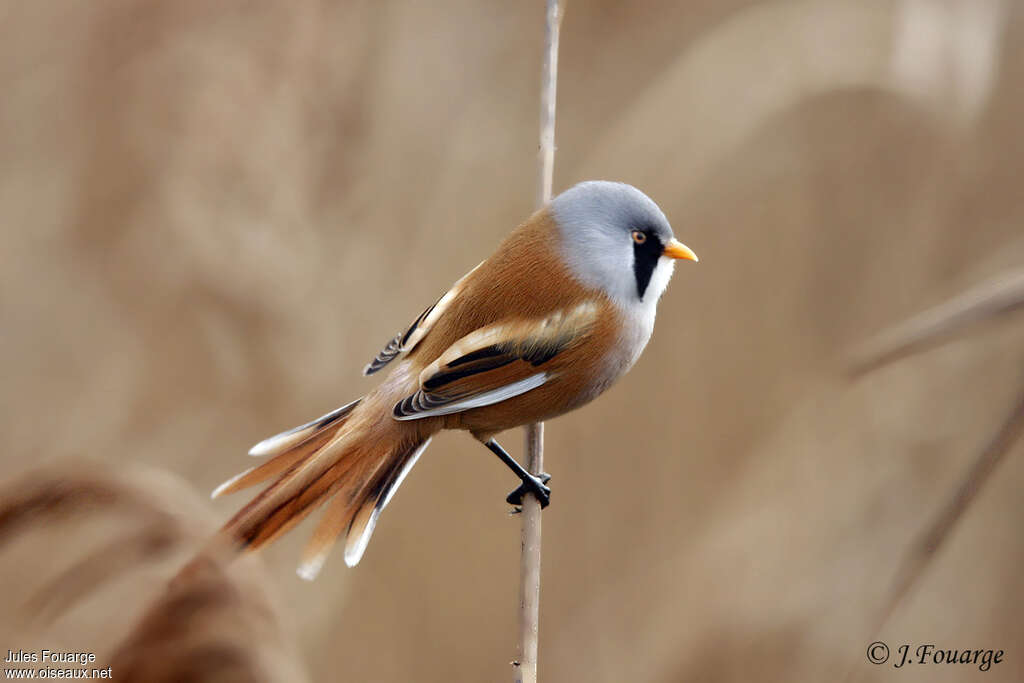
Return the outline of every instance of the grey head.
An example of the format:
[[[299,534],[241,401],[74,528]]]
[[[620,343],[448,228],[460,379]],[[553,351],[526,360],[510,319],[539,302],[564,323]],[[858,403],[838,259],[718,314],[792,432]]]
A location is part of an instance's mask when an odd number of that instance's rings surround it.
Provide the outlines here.
[[[696,259],[692,252],[675,240],[670,224],[657,204],[635,187],[624,183],[604,181],[586,181],[578,184],[554,198],[549,207],[561,233],[563,257],[575,277],[586,286],[605,292],[613,302],[625,307],[645,306],[653,308],[667,286],[674,269],[674,260],[678,258]]]

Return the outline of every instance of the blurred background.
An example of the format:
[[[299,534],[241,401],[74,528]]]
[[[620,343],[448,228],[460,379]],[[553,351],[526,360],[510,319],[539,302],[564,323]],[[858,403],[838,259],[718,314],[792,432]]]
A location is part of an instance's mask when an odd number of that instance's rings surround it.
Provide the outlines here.
[[[850,354],[880,332],[1024,264],[1024,6],[1012,0],[643,0],[631,3],[570,1],[561,29],[555,191],[591,177],[627,181],[654,197],[702,263],[677,268],[648,351],[628,376],[591,406],[548,424],[546,469],[553,474],[553,505],[545,512],[539,673],[546,681],[1018,681],[1024,679],[1022,440],[999,437],[1024,390],[1024,325],[1018,314],[983,322],[866,374],[848,373]],[[533,210],[544,8],[541,3],[262,1],[52,1],[0,3],[0,351],[0,427],[5,484],[0,485],[0,582],[12,606],[0,621],[1,648],[91,650],[124,676],[145,638],[170,667],[169,633],[139,620],[169,595],[166,581],[247,496],[208,502],[209,490],[247,465],[251,444],[360,396],[372,385],[359,371],[379,349]],[[441,434],[391,503],[359,568],[349,571],[336,552],[315,584],[293,573],[310,524],[213,579],[205,599],[219,620],[209,643],[195,630],[192,679],[229,680],[198,661],[233,662],[233,680],[510,681],[517,634],[519,523],[502,499],[515,483],[484,449],[463,434]],[[871,641],[1007,651],[997,666],[874,666],[864,652]],[[1003,456],[939,545],[926,536],[994,438]],[[919,548],[936,548],[900,594]],[[518,455],[520,434],[503,437]]]

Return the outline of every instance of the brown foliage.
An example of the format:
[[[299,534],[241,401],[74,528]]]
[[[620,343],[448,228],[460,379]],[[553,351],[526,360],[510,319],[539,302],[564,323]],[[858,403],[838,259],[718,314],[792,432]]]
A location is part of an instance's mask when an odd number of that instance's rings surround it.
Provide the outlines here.
[[[6,584],[12,595],[4,637],[15,648],[38,651],[65,643],[68,649],[96,654],[96,668],[111,668],[116,681],[299,681],[302,669],[281,633],[279,616],[269,600],[265,577],[248,562],[229,568],[205,556],[190,562],[182,572],[175,571],[184,559],[192,556],[215,527],[209,510],[179,480],[135,466],[116,470],[103,463],[67,459],[29,471],[0,485],[0,562],[28,567],[33,574]],[[94,623],[103,624],[101,633],[89,627]]]

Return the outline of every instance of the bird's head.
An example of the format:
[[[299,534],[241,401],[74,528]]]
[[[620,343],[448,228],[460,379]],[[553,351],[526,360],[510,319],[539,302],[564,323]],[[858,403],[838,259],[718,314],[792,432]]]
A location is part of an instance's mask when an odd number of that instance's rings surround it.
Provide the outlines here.
[[[654,305],[667,287],[677,259],[698,261],[696,254],[676,239],[665,215],[651,199],[630,184],[605,181],[589,181],[580,183],[554,198],[550,205],[551,214],[561,234],[562,255],[574,276],[586,286],[605,292],[611,300],[622,306],[634,306],[640,303]]]

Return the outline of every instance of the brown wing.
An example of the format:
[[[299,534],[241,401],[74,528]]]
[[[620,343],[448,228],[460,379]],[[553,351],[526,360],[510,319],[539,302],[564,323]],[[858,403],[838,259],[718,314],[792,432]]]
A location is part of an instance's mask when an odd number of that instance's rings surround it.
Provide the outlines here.
[[[408,420],[455,413],[497,403],[539,387],[557,374],[557,357],[566,350],[584,341],[592,331],[598,310],[596,302],[586,302],[568,310],[562,310],[540,320],[507,321],[477,330],[458,340],[420,374],[420,389],[397,404],[394,409],[395,419]]]
[[[380,370],[398,356],[407,353],[412,350],[429,331],[434,324],[442,315],[462,289],[466,280],[473,271],[481,266],[479,265],[461,278],[436,302],[422,312],[408,328],[391,339],[370,363],[363,370],[363,375],[370,375]]]

